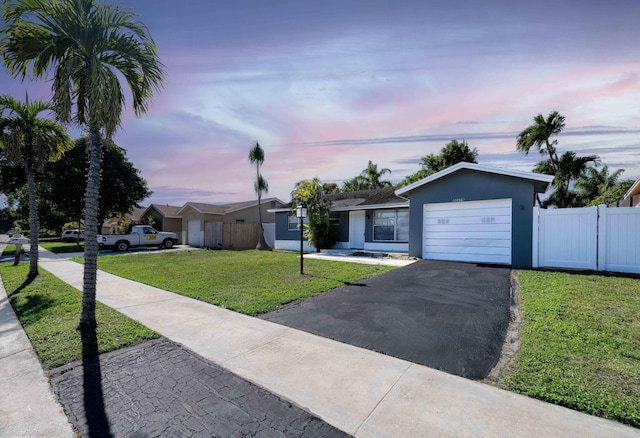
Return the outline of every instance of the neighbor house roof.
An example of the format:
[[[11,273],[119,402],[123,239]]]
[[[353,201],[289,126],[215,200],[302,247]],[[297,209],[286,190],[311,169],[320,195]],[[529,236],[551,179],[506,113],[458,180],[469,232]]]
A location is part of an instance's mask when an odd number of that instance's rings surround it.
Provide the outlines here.
[[[143,216],[152,208],[158,211],[163,217],[168,218],[178,218],[182,217],[176,213],[182,208],[179,206],[174,206],[166,204],[152,204],[145,209]]]
[[[409,200],[395,195],[393,187],[385,188],[327,194],[326,197],[332,202],[331,211],[344,211],[369,209],[390,208],[408,207]],[[292,207],[292,203],[288,203],[281,208],[269,209],[270,212],[284,212],[291,211]]]
[[[468,170],[494,174],[529,180],[535,181],[535,188],[536,192],[542,193],[546,191],[548,186],[553,180],[554,176],[536,173],[511,170],[496,168],[473,163],[461,162],[409,185],[401,188],[395,191],[395,195],[401,195],[414,190],[424,185],[459,171],[464,170]]]
[[[218,204],[191,202],[186,203],[175,213],[178,215],[182,214],[187,207],[190,207],[202,214],[211,214],[222,215],[249,208],[258,206],[258,201],[254,199],[255,200],[232,203]],[[284,203],[277,198],[267,198],[261,200],[261,204],[264,205],[273,201],[282,205]]]
[[[140,221],[147,208],[143,207],[134,207],[132,211],[126,215],[133,221]]]
[[[640,195],[640,178],[638,178],[625,194],[622,199],[622,201],[623,201],[631,197],[638,195]]]

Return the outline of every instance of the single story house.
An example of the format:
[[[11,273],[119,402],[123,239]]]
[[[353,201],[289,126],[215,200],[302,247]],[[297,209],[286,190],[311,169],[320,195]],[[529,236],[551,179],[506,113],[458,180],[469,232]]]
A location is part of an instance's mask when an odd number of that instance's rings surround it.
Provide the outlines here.
[[[331,220],[338,228],[338,242],[335,248],[344,248],[407,253],[411,256],[427,259],[503,264],[524,267],[532,267],[533,211],[536,193],[544,193],[552,182],[553,176],[490,167],[473,163],[459,163],[403,188],[353,192],[326,195],[332,201]],[[298,220],[290,206],[272,210],[276,215],[276,235],[275,248],[280,249],[299,250]],[[306,245],[307,250],[314,249]]]
[[[174,232],[180,237],[182,230],[182,217],[176,213],[182,208],[180,206],[176,206],[160,204],[150,204],[144,211],[141,216],[140,222],[142,223],[149,224],[159,231],[170,232]]]
[[[394,252],[408,252],[409,222],[409,201],[405,198],[395,195],[393,187],[331,194],[326,195],[332,202],[330,221],[338,230],[338,240],[334,248],[347,249],[372,250]],[[299,250],[300,232],[298,226],[298,219],[292,209],[291,203],[281,208],[268,210],[275,214],[276,234],[275,249]],[[315,250],[307,244],[306,250]]]
[[[206,224],[212,222],[217,222],[227,224],[259,224],[258,201],[254,199],[255,200],[224,204],[213,204],[192,202],[188,202],[181,207],[175,214],[182,218],[181,233],[183,243],[193,246],[202,247],[205,243],[205,232]],[[274,213],[268,211],[271,209],[278,208],[284,205],[282,201],[276,198],[267,198],[261,200],[262,221],[266,223],[274,222],[275,218]]]

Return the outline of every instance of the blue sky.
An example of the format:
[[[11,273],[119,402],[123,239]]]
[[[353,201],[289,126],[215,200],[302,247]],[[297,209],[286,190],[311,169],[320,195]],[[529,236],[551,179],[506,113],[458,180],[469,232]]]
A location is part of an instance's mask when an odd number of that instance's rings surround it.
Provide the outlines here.
[[[254,171],[247,159],[249,149],[257,139],[267,153],[263,171],[272,195],[287,201],[295,181],[315,177],[338,184],[358,174],[370,160],[393,171],[388,179],[395,183],[419,168],[420,156],[438,152],[450,139],[465,140],[479,151],[478,161],[482,164],[528,171],[541,157],[536,153],[526,156],[515,151],[515,137],[538,114],[557,110],[566,116],[566,130],[558,137],[560,151],[573,150],[580,154],[598,154],[611,169],[625,168],[624,178],[640,178],[640,52],[637,47],[640,40],[640,3],[634,0],[521,2],[504,0],[475,1],[271,1],[139,0],[119,3],[134,10],[149,27],[168,73],[163,92],[155,96],[148,114],[137,120],[128,107],[116,140],[149,183],[155,195],[145,201],[181,205],[186,201],[220,202],[252,199]],[[22,99],[27,90],[30,97],[49,98],[49,84],[16,81],[0,71],[0,92]]]

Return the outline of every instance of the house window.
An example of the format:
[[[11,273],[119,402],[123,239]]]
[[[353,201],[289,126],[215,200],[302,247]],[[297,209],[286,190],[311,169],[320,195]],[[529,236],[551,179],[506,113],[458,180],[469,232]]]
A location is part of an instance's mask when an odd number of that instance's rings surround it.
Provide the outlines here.
[[[245,220],[243,219],[236,219],[235,222],[239,224],[245,223]]]
[[[330,224],[335,226],[337,227],[341,225],[341,219],[338,215],[337,217],[330,217],[329,220]]]
[[[289,214],[288,217],[288,230],[291,231],[296,231],[300,228],[298,228],[299,220],[296,216],[295,214]],[[304,221],[304,224],[308,224],[308,217],[305,217],[303,221]]]
[[[409,232],[409,210],[382,210],[374,212],[373,237],[373,241],[387,241],[408,242]]]

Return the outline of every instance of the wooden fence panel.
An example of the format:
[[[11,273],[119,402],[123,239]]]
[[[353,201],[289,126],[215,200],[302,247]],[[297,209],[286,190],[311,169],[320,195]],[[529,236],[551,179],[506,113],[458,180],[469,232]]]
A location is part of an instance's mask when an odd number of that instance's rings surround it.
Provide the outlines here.
[[[259,226],[258,224],[249,224],[235,223],[233,224],[224,224],[222,231],[222,248],[225,249],[242,250],[255,248],[258,242]]]
[[[222,238],[223,222],[214,222],[209,221],[205,222],[204,243],[205,248],[221,248],[223,240]]]

